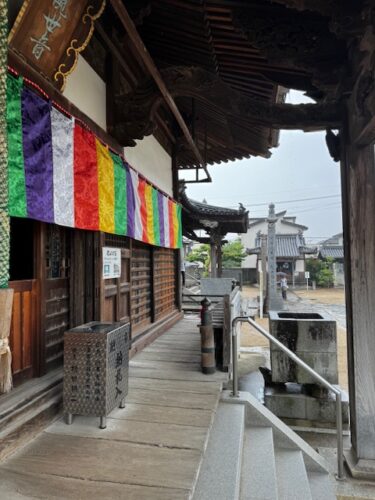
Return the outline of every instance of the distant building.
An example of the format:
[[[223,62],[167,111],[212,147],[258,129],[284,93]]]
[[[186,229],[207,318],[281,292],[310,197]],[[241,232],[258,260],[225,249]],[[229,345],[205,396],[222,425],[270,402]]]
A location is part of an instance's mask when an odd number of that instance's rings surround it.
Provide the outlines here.
[[[344,286],[344,261],[343,238],[343,233],[339,233],[334,235],[328,239],[323,241],[319,245],[319,249],[318,258],[323,259],[332,258],[334,261],[332,266],[334,275],[334,286]]]
[[[287,216],[285,211],[277,214],[278,220],[276,224],[276,249],[277,271],[286,273],[289,282],[295,282],[304,281],[305,263],[305,254],[316,254],[316,248],[306,246],[303,232],[308,229],[306,226],[296,223],[296,217],[291,216]],[[263,218],[250,218],[248,230],[246,234],[241,235],[241,241],[248,254],[242,264],[244,279],[247,282],[257,282],[257,272],[261,267],[261,241],[262,235],[267,236],[268,228],[267,216]]]

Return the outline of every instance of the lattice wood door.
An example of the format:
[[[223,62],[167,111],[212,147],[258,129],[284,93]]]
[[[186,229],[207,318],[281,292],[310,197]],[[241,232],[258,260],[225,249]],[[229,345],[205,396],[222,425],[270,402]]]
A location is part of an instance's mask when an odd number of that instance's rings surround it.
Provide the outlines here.
[[[141,328],[152,322],[152,309],[151,305],[152,295],[152,271],[151,248],[138,242],[132,242],[131,273],[131,310],[132,332],[132,338],[140,333]]]
[[[170,249],[154,248],[154,262],[153,269],[154,289],[155,311],[155,318],[156,320],[166,315],[176,309],[176,257],[176,252]]]

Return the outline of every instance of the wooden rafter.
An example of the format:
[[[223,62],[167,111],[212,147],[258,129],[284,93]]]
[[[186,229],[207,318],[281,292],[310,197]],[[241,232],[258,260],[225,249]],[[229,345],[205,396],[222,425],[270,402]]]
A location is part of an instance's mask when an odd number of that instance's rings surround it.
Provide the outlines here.
[[[204,161],[199,150],[196,145],[184,120],[176,105],[174,100],[163,80],[161,75],[140,37],[134,24],[121,0],[111,0],[111,4],[117,15],[128,34],[130,39],[151,75],[163,97],[163,98],[170,109],[181,129],[185,137],[187,142],[194,153],[199,163],[206,173],[208,182],[212,180],[208,172]]]

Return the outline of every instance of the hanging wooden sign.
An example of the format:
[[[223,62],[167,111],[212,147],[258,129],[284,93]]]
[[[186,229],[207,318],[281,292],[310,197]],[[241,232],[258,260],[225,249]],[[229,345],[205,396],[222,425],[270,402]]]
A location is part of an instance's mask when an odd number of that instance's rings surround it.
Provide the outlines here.
[[[105,0],[25,0],[9,36],[8,42],[10,47],[19,53],[34,67],[43,74],[62,90],[65,85],[65,79],[74,69],[78,58],[78,54],[86,48],[93,33],[95,20],[99,18],[105,8]]]

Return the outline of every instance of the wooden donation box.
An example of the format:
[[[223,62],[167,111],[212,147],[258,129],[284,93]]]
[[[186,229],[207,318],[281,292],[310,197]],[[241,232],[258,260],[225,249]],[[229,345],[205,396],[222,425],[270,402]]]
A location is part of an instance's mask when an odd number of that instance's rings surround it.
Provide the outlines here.
[[[129,344],[130,324],[91,322],[65,332],[64,339],[64,371],[63,404],[67,423],[71,425],[73,415],[87,415],[100,417],[100,428],[104,429],[106,425],[106,416],[116,407],[124,408],[128,387]]]

